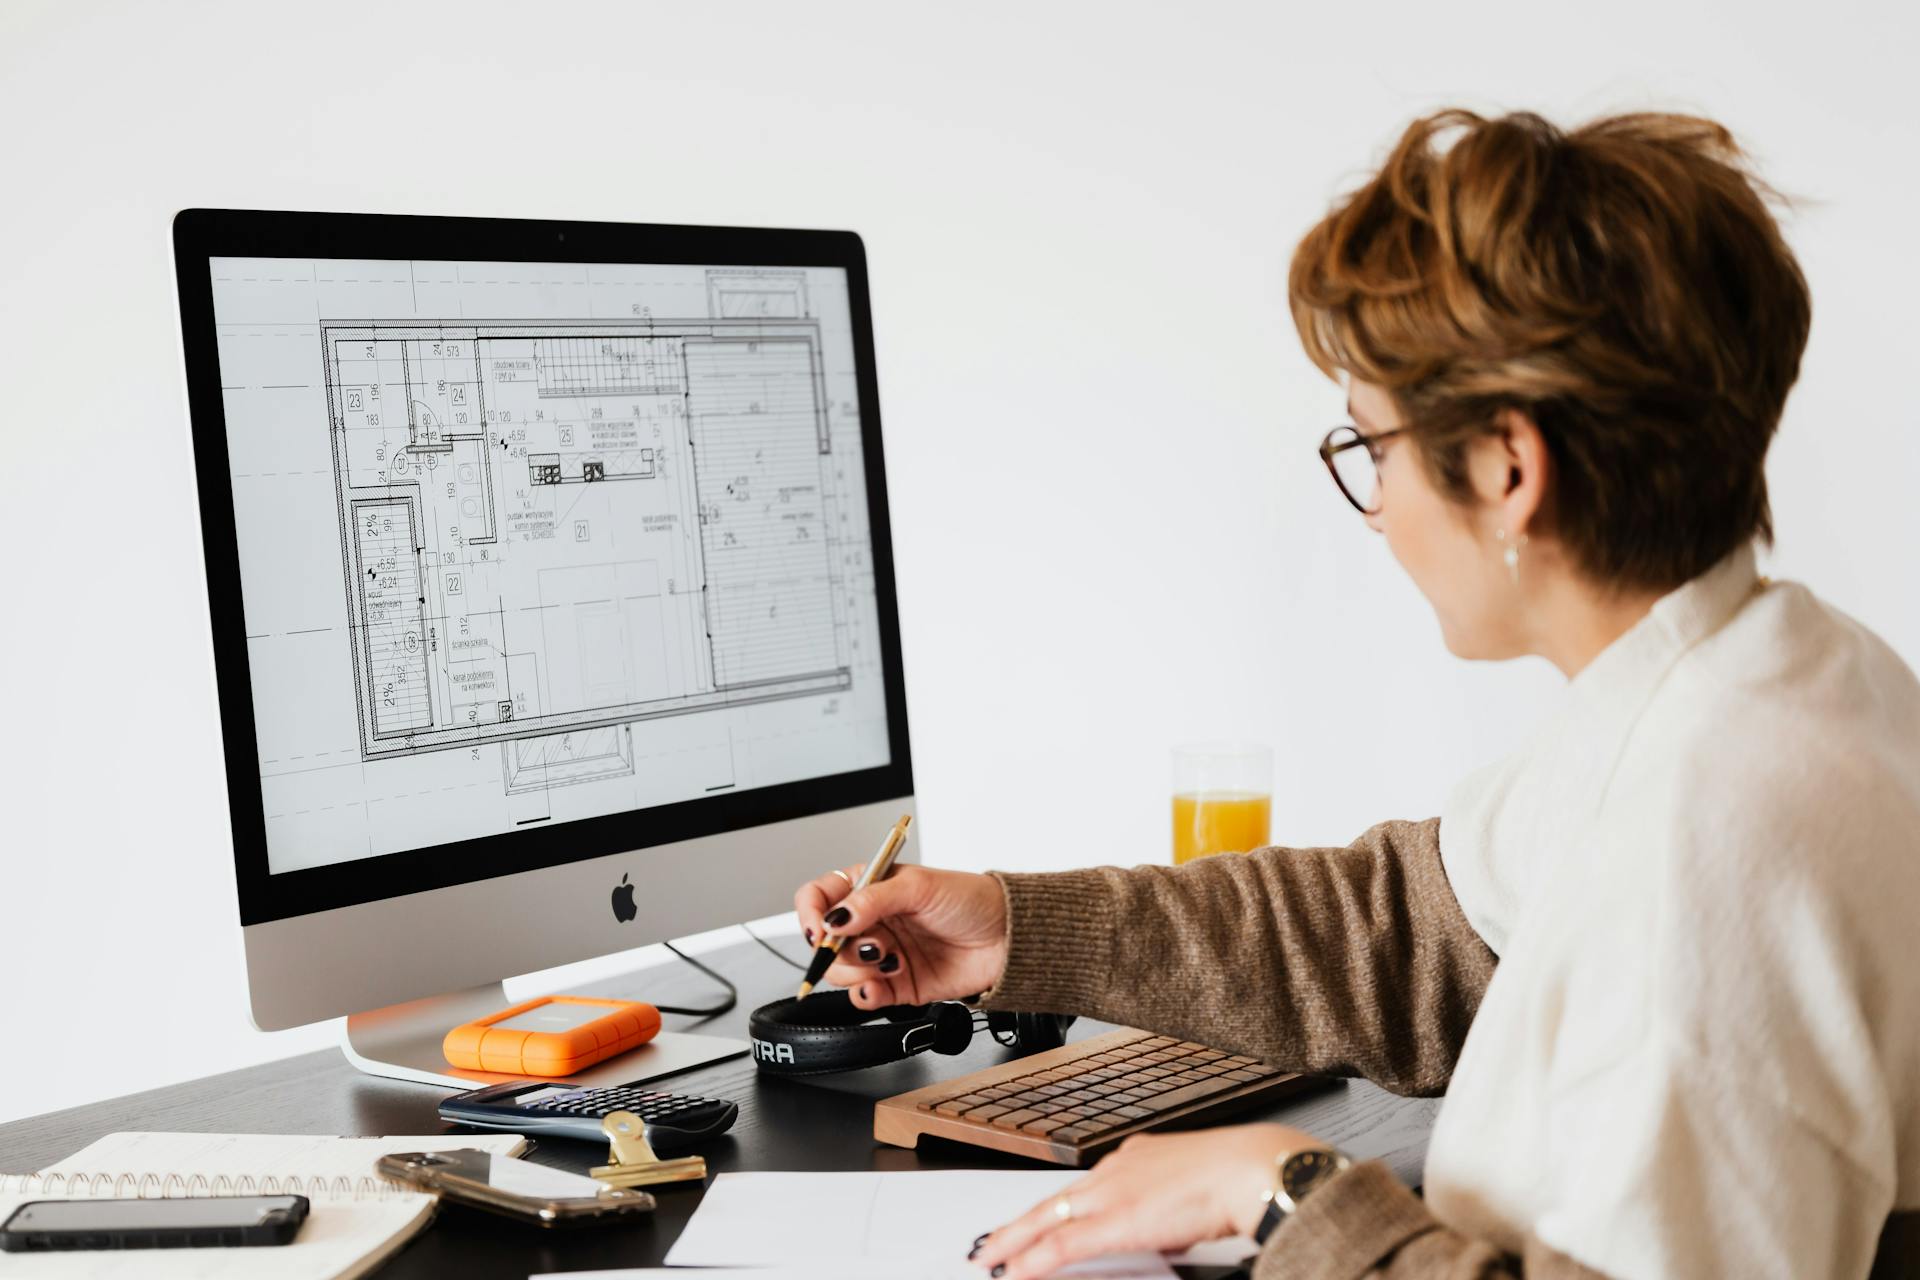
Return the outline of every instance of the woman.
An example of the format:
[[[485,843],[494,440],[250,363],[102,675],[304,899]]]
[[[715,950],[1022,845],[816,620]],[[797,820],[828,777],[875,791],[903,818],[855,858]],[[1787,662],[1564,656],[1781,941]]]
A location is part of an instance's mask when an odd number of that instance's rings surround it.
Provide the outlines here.
[[[1336,479],[1436,610],[1449,650],[1468,659],[1544,655],[1570,678],[1563,702],[1519,752],[1462,780],[1437,820],[1379,824],[1346,848],[1258,851],[1184,866],[980,876],[912,867],[857,895],[830,873],[796,895],[802,924],[855,939],[829,974],[865,1008],[982,993],[988,1008],[1081,1012],[1315,1072],[1362,1075],[1401,1093],[1446,1093],[1429,1148],[1423,1203],[1377,1162],[1346,1162],[1308,1134],[1265,1123],[1134,1140],[1066,1192],[983,1239],[974,1259],[994,1276],[1023,1280],[1099,1252],[1173,1248],[1270,1224],[1254,1276],[1857,1276],[1919,1264],[1920,1158],[1920,985],[1910,968],[1920,875],[1920,684],[1884,643],[1798,586],[1757,577],[1752,542],[1772,538],[1763,461],[1806,342],[1810,308],[1804,280],[1726,130],[1696,118],[1631,114],[1563,133],[1532,114],[1492,120],[1452,110],[1413,123],[1378,174],[1307,234],[1291,266],[1291,306],[1308,353],[1329,376],[1345,375],[1353,421],[1321,446]],[[1292,1179],[1271,1215],[1277,1167]]]

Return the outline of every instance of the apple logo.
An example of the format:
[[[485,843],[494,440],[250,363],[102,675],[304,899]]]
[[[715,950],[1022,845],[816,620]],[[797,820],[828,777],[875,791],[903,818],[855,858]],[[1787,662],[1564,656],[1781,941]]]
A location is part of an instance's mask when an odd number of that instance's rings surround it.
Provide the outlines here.
[[[623,923],[630,922],[638,915],[634,900],[635,887],[628,883],[628,876],[623,874],[621,883],[612,892],[612,909],[617,921]]]

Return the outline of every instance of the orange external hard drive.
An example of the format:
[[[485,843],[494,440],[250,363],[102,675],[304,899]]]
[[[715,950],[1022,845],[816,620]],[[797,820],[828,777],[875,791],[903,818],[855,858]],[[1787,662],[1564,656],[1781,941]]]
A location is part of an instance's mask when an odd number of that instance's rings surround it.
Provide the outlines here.
[[[654,1006],[640,1002],[566,996],[548,996],[530,1000],[452,1029],[443,1040],[443,1056],[454,1067],[493,1073],[543,1077],[565,1076],[650,1041],[661,1028],[661,1016]]]

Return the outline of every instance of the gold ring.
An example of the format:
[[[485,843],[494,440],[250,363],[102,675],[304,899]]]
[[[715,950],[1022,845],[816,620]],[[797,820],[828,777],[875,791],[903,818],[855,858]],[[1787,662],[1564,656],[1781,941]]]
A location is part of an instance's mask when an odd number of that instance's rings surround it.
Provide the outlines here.
[[[1073,1211],[1070,1199],[1063,1195],[1056,1199],[1054,1207],[1054,1213],[1057,1220],[1063,1223],[1072,1219]]]
[[[852,878],[846,871],[839,869],[834,869],[831,874],[841,877],[850,887],[855,883]]]

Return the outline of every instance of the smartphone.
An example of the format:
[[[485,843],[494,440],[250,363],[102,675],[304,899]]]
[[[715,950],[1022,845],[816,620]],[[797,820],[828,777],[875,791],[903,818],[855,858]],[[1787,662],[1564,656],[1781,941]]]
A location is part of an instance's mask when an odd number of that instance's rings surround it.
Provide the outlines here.
[[[21,1204],[0,1227],[0,1249],[8,1252],[278,1245],[290,1243],[309,1214],[310,1201],[303,1195],[269,1196],[44,1200]]]
[[[655,1198],[644,1190],[610,1188],[589,1177],[475,1149],[456,1149],[443,1151],[400,1153],[383,1156],[375,1167],[383,1177],[440,1192],[444,1198],[545,1227],[602,1222],[653,1210]]]

